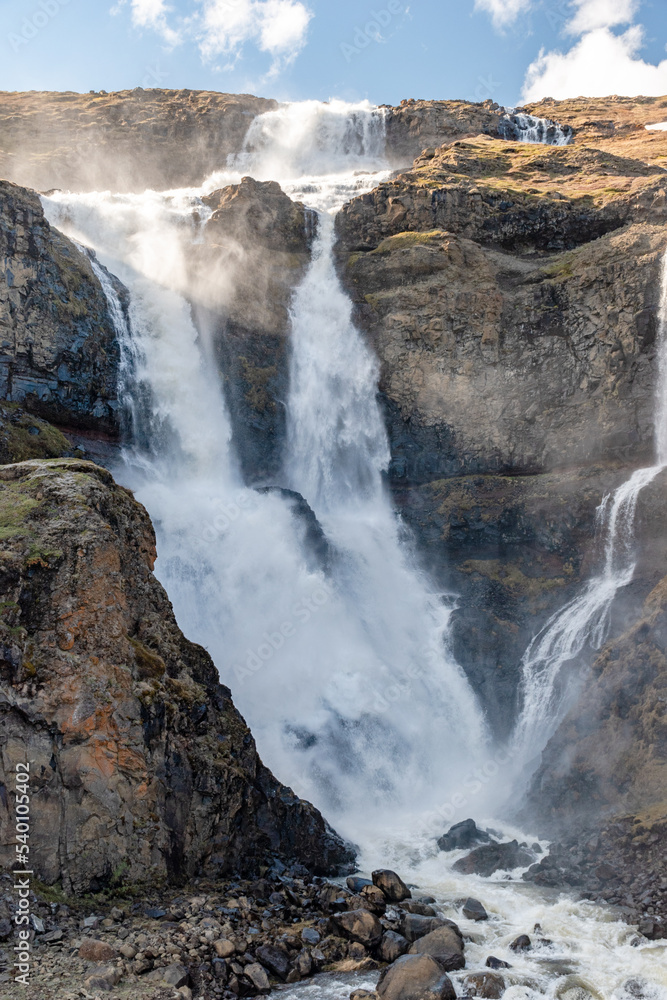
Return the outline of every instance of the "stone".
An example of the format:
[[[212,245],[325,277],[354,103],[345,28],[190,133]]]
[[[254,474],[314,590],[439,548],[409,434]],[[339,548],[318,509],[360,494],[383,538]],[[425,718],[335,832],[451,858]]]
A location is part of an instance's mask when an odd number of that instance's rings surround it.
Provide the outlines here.
[[[13,931],[13,927],[11,922],[6,918],[4,917],[0,919],[0,940],[6,940],[12,935]]]
[[[56,944],[63,940],[64,936],[64,932],[59,928],[53,930],[44,934],[42,938],[43,943],[48,944]]]
[[[374,914],[362,909],[335,914],[332,920],[335,925],[342,933],[346,937],[359,942],[369,949],[376,947],[381,942],[383,930],[379,920]]]
[[[374,885],[381,889],[387,901],[396,903],[411,898],[411,893],[405,884],[395,872],[388,870],[378,870],[372,873],[372,880]]]
[[[476,921],[483,921],[488,920],[488,915],[482,903],[477,900],[472,898],[468,898],[463,905],[462,912],[466,918]]]
[[[128,943],[123,943],[119,950],[121,956],[126,959],[131,960],[135,958],[137,954],[137,951],[135,947]]]
[[[524,934],[517,937],[509,946],[512,951],[519,952],[524,952],[530,950],[532,946],[531,940],[529,936]]]
[[[505,961],[497,958],[493,956],[489,956],[485,963],[488,968],[494,969],[502,969],[511,968],[511,965]]]
[[[461,935],[450,926],[441,927],[418,939],[410,948],[410,954],[427,954],[436,959],[447,972],[460,970],[465,967],[464,947]]]
[[[417,914],[405,913],[401,920],[401,931],[408,941],[411,943],[422,937],[443,926],[456,926],[453,922],[444,920],[444,918],[423,916]]]
[[[96,969],[92,974],[87,977],[84,981],[87,990],[94,991],[111,992],[121,979],[120,975],[117,969],[113,965]]]
[[[391,964],[408,951],[409,947],[409,943],[406,938],[394,931],[386,931],[383,935],[379,953],[382,961]]]
[[[161,981],[167,985],[177,989],[188,986],[190,981],[190,976],[186,967],[178,963],[174,963],[165,969],[161,970]]]
[[[146,918],[153,920],[163,920],[167,915],[166,909],[158,908],[150,908],[145,911]]]
[[[433,917],[437,915],[435,909],[429,904],[422,901],[408,900],[398,904],[401,909],[407,912],[414,914]]]
[[[478,844],[487,843],[492,839],[488,833],[479,829],[473,819],[468,819],[450,827],[449,832],[438,839],[437,843],[439,850],[447,852],[462,849],[468,849]]]
[[[295,966],[302,978],[305,978],[310,975],[313,967],[313,964],[310,953],[306,949],[302,949],[297,956],[295,960]]]
[[[519,847],[517,840],[509,843],[484,845],[475,849],[468,855],[454,863],[453,869],[464,874],[475,874],[488,877],[500,870],[510,870],[521,867],[527,867],[535,861],[534,856],[526,850]]]
[[[229,958],[236,953],[236,947],[229,939],[220,939],[215,941],[213,945],[215,952],[217,956],[224,959]]]
[[[604,881],[608,881],[617,877],[617,870],[607,863],[603,863],[595,869],[595,873],[598,878]]]
[[[366,989],[356,988],[350,994],[350,1000],[377,1000],[378,996],[377,992],[365,990]]]
[[[321,939],[319,932],[312,927],[305,927],[301,933],[301,939],[304,944],[313,946],[318,945]]]
[[[506,984],[504,978],[499,974],[492,972],[485,973],[476,973],[467,975],[462,984],[465,995],[483,998],[483,1000],[500,1000],[504,993],[506,988]]]
[[[385,895],[381,889],[372,884],[361,887],[359,895],[363,901],[363,905],[371,912],[379,916],[384,915],[387,907]]]
[[[252,963],[244,967],[243,974],[249,980],[257,992],[264,994],[268,994],[271,989],[269,978],[266,971],[260,963]]]
[[[35,914],[30,914],[30,922],[36,933],[41,935],[45,933],[45,925],[43,920]]]
[[[256,956],[260,963],[278,978],[284,981],[290,970],[290,960],[288,954],[280,947],[269,945],[260,946],[256,951]]]
[[[456,993],[450,979],[435,959],[427,955],[404,955],[382,972],[377,985],[377,992],[381,1000],[456,1000]]]
[[[374,884],[371,880],[357,876],[348,876],[346,880],[347,887],[355,894],[358,894],[364,886],[370,886]]]
[[[79,957],[87,961],[98,962],[100,963],[112,961],[117,957],[117,952],[108,943],[94,939],[84,939],[81,944],[78,951]]]

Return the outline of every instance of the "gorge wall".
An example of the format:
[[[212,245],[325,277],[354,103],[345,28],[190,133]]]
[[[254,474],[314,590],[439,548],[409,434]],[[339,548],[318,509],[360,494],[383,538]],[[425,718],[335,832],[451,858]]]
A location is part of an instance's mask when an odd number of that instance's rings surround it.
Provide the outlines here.
[[[511,142],[498,106],[411,100],[387,112],[388,154],[397,171],[385,184],[347,204],[337,219],[339,273],[355,304],[355,317],[380,359],[380,390],[391,442],[390,488],[427,565],[441,585],[460,595],[452,633],[454,651],[480,692],[496,734],[506,736],[516,713],[521,657],[530,639],[597,568],[595,509],[637,466],[652,464],[661,260],[667,246],[667,134],[644,129],[666,117],[664,99],[544,102],[528,109],[572,128],[574,141],[564,148]],[[50,740],[68,751],[68,721],[55,712],[65,674],[73,669],[86,707],[100,700],[82,681],[89,672],[129,706],[120,724],[136,755],[124,770],[113,764],[114,802],[101,800],[110,853],[81,866],[93,880],[110,871],[137,833],[124,826],[123,811],[141,785],[147,835],[142,858],[164,874],[175,857],[202,864],[214,839],[226,864],[238,863],[241,836],[254,845],[252,857],[285,844],[310,865],[334,864],[341,848],[318,854],[312,838],[322,833],[321,818],[272,782],[204,654],[177,634],[164,595],[146,570],[148,525],[126,494],[89,466],[25,466],[5,472],[7,488],[25,494],[39,530],[55,536],[53,513],[32,490],[72,503],[73,476],[96,523],[99,570],[85,557],[80,571],[97,586],[112,565],[118,584],[118,649],[108,649],[92,615],[90,649],[77,632],[70,649],[60,648],[56,624],[77,552],[77,520],[66,526],[67,545],[47,540],[58,553],[24,570],[25,536],[11,534],[8,627],[40,635],[39,648],[57,650],[54,670],[28,656],[36,673],[26,674],[11,646],[6,668],[12,726],[45,756]],[[311,239],[306,210],[271,184],[246,179],[207,197],[212,212],[190,262],[191,303],[224,377],[246,481],[280,486],[291,295],[309,259]],[[533,808],[555,825],[573,820],[585,800],[587,816],[664,801],[664,543],[666,510],[661,478],[642,496],[638,524],[639,564],[634,582],[614,609],[612,639],[593,664],[593,683],[548,747],[532,793]],[[29,187],[108,187],[127,191],[198,183],[240,147],[251,117],[278,105],[255,98],[155,90],[113,95],[0,95],[0,172]],[[46,223],[35,193],[6,182],[0,185],[0,233],[5,269],[0,275],[0,324],[7,319],[5,399],[60,425],[116,435],[118,355],[102,292],[85,256]],[[70,810],[69,762],[45,765],[44,798],[54,815]],[[193,809],[174,817],[151,780],[178,755],[173,782]],[[43,846],[51,877],[71,878],[67,827]],[[50,581],[43,617],[22,619],[31,588]],[[94,745],[99,759],[77,795],[92,803],[107,749]],[[129,546],[113,547],[109,532],[120,522]],[[193,778],[202,764],[213,802]],[[232,758],[217,753],[220,734],[233,748]],[[239,819],[233,833],[221,818],[227,808]],[[131,583],[130,550],[142,592]],[[76,734],[93,755],[92,733]],[[233,268],[233,289],[221,279]]]

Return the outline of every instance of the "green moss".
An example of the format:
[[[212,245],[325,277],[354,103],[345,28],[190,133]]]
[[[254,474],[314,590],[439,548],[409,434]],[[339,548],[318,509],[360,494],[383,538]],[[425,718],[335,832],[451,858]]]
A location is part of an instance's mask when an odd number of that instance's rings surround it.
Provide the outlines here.
[[[30,530],[26,522],[31,514],[39,505],[39,501],[28,494],[24,490],[22,483],[1,483],[0,490],[0,541],[28,535]]]
[[[561,588],[567,582],[562,578],[529,577],[525,575],[517,565],[499,560],[468,560],[459,567],[462,572],[470,574],[478,574],[520,596],[536,597],[543,593]]]
[[[62,551],[55,549],[44,549],[33,542],[30,547],[26,561],[28,567],[39,567],[47,569],[51,568],[53,563],[64,557]]]
[[[433,230],[428,232],[406,232],[398,234],[383,240],[375,250],[371,251],[371,255],[376,254],[385,254],[419,245],[432,246],[436,246],[445,238],[447,234],[440,230]]]
[[[50,424],[21,410],[16,404],[2,403],[0,407],[0,457],[4,463],[12,463],[38,459],[59,457],[71,450],[71,444],[59,430]]]

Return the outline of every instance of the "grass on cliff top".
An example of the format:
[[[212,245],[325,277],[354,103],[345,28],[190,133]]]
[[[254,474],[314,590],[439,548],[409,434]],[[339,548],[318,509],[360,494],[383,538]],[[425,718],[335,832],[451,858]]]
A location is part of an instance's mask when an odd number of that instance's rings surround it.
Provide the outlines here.
[[[40,505],[40,501],[25,491],[25,483],[3,482],[0,486],[0,540],[6,540],[30,534],[30,528],[26,523],[29,517]]]
[[[596,148],[573,145],[562,147],[548,146],[488,139],[464,139],[417,158],[413,170],[403,174],[403,181],[410,181],[418,187],[437,188],[449,183],[458,184],[464,181],[483,184],[484,188],[529,200],[549,198],[574,200],[591,199],[603,204],[633,190],[642,178],[648,184],[665,173],[659,166]]]
[[[34,459],[55,458],[62,457],[72,450],[72,446],[65,436],[54,426],[39,418],[33,416],[20,409],[17,403],[0,403],[0,463],[5,464],[21,462]]]

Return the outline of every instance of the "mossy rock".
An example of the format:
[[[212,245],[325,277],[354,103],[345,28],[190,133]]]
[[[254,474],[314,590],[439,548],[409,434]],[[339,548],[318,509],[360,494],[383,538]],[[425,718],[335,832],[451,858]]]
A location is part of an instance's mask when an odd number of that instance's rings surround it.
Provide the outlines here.
[[[0,465],[11,464],[36,459],[56,458],[71,455],[73,451],[72,444],[57,428],[45,421],[22,410],[16,403],[0,402]]]

